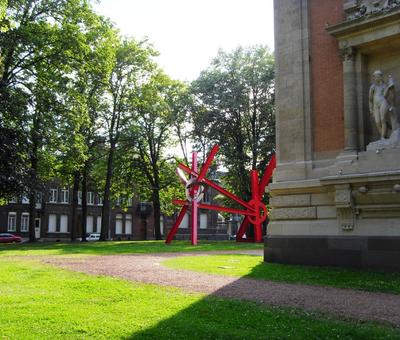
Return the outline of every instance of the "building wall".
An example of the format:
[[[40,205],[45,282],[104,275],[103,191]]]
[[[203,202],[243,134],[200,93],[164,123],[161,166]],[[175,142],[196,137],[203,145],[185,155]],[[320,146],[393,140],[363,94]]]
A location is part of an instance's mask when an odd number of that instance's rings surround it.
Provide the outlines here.
[[[63,203],[61,197],[61,188],[54,183],[49,185],[48,190],[53,188],[57,189],[57,202],[49,202],[50,196],[47,191],[43,196],[42,202],[37,205],[36,214],[36,218],[40,220],[40,238],[44,240],[69,240],[72,220],[72,190],[69,191],[68,203]],[[139,240],[154,239],[154,221],[152,215],[145,217],[140,215],[138,211],[138,202],[133,200],[131,205],[125,209],[118,205],[114,206],[111,213],[110,238],[116,240]],[[11,203],[0,207],[0,232],[8,232],[8,217],[10,213],[16,213],[16,230],[11,232],[17,235],[28,238],[30,233],[21,231],[21,221],[22,213],[29,213],[29,202],[23,201],[20,197],[16,203]],[[88,230],[88,233],[93,232],[100,233],[100,220],[102,213],[102,206],[97,193],[93,192],[94,196],[93,204],[88,204],[87,209],[87,215],[92,218],[93,224],[92,231]],[[78,206],[78,216],[77,237],[81,236],[81,228],[82,218],[81,203]],[[121,217],[121,231],[117,232],[116,227],[117,217]],[[67,229],[65,233],[62,228],[63,222],[67,222]],[[131,223],[131,232],[126,228],[129,220]],[[50,231],[49,221],[56,222]]]
[[[367,144],[377,140],[368,106],[368,90],[370,86],[372,73],[377,67],[397,78],[396,87],[400,80],[400,62],[396,56],[400,50],[400,4],[390,5],[386,2],[379,2],[378,6],[388,6],[362,18],[362,10],[358,11],[362,3],[371,4],[365,0],[274,0],[275,16],[276,96],[277,164],[272,183],[268,187],[271,198],[271,218],[265,242],[265,261],[302,264],[335,265],[400,270],[400,147],[369,150]],[[355,17],[348,16],[350,12],[357,13]]]
[[[326,31],[326,25],[338,23],[344,19],[343,4],[343,0],[331,0],[327,1],[313,0],[309,0],[310,32],[311,88],[312,103],[313,145],[314,158],[325,158],[332,153],[327,152],[343,150],[344,142],[343,107],[343,70],[341,57],[338,51],[338,41]]]

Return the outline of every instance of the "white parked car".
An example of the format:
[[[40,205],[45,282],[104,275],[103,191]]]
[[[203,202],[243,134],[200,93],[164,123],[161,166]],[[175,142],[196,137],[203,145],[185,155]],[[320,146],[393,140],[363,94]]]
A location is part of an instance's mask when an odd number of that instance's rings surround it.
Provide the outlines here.
[[[99,241],[100,237],[100,234],[98,233],[92,233],[85,239],[88,241]]]

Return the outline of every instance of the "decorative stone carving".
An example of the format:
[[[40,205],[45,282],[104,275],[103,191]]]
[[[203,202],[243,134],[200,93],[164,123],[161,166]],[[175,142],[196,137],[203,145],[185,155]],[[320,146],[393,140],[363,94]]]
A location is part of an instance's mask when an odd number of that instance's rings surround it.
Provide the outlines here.
[[[344,8],[347,15],[347,20],[353,20],[368,17],[373,15],[377,15],[387,13],[393,10],[400,8],[400,0],[344,0]]]
[[[340,50],[340,54],[342,59],[342,61],[355,61],[356,51],[356,49],[350,46],[348,47],[346,47]]]
[[[383,72],[377,69],[373,74],[373,82],[370,88],[369,95],[369,111],[373,116],[381,139],[368,145],[366,150],[376,150],[400,147],[400,125],[397,113],[395,107],[395,86],[392,78],[389,74],[387,83],[384,80]]]
[[[354,201],[353,199],[350,185],[346,184],[347,185],[340,185],[336,186],[335,195],[335,203],[337,210],[337,214],[340,226],[342,230],[346,231],[350,231],[354,229],[355,221],[355,214]]]

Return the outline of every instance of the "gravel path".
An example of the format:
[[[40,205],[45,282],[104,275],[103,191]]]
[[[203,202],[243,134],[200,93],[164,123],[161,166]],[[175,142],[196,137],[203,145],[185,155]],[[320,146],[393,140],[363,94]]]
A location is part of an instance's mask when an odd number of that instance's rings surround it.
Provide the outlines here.
[[[164,253],[151,255],[123,255],[101,256],[82,258],[47,258],[42,261],[46,263],[81,272],[92,274],[113,276],[129,280],[168,286],[178,287],[191,292],[198,292],[215,295],[220,297],[235,298],[260,302],[267,305],[299,308],[310,311],[322,312],[348,318],[353,318],[361,320],[369,320],[390,323],[396,326],[400,326],[400,295],[366,292],[349,289],[342,289],[318,286],[311,286],[299,284],[280,283],[261,280],[214,275],[182,270],[176,270],[164,267],[160,264],[169,257],[201,255],[205,254],[181,254]]]

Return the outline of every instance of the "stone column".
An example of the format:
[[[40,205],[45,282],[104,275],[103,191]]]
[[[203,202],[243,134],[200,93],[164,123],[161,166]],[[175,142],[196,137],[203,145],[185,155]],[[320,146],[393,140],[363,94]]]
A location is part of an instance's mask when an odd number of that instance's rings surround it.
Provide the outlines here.
[[[344,102],[344,132],[345,140],[344,151],[356,152],[358,149],[358,133],[357,102],[356,79],[355,64],[356,50],[352,47],[348,47],[342,50],[343,56]]]

